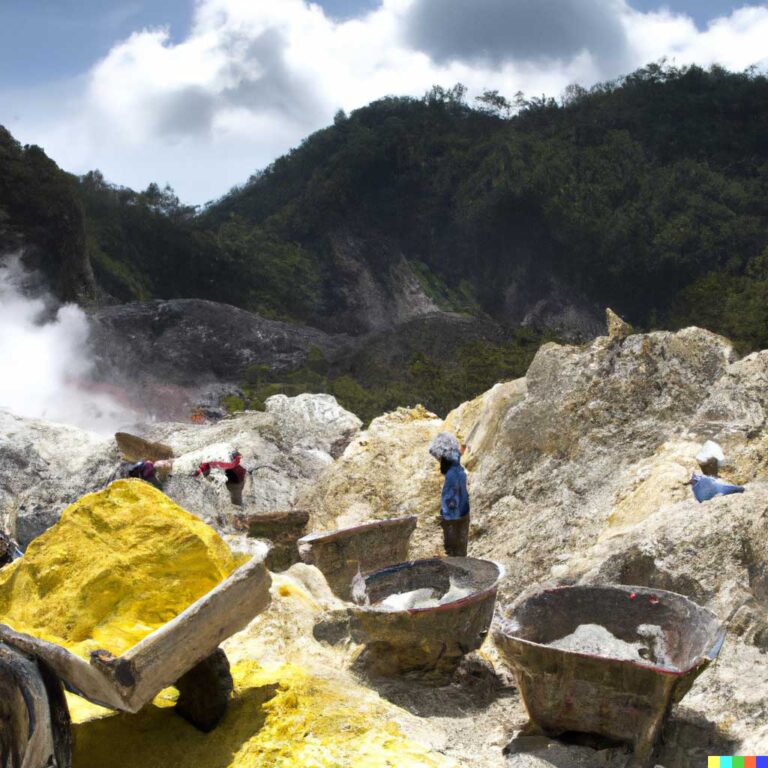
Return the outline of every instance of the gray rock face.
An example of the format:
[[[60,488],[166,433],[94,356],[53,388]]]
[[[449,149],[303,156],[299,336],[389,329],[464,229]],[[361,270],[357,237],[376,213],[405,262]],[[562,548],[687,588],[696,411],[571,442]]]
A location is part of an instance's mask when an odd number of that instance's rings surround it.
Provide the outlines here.
[[[293,399],[281,395],[268,399],[266,412],[247,412],[213,425],[164,423],[151,426],[144,434],[150,440],[168,443],[178,457],[165,489],[172,499],[225,532],[235,530],[234,517],[242,512],[251,514],[292,509],[300,492],[309,486],[358,433],[361,423],[354,415],[341,408],[329,395],[302,395]],[[84,494],[104,487],[120,460],[115,442],[72,427],[19,418],[0,410],[0,528],[7,528],[23,546],[57,521],[63,509]],[[243,492],[243,508],[232,506],[223,470],[213,470],[208,478],[192,477],[201,461],[226,460],[235,448],[242,453],[244,466],[250,470]]]
[[[336,309],[330,316],[317,319],[324,328],[358,334],[388,330],[402,323],[422,316],[440,312],[438,305],[426,294],[409,262],[394,246],[380,239],[365,240],[347,233],[338,233],[330,239],[334,251],[336,274]],[[375,272],[371,264],[388,264],[386,268]]]
[[[409,322],[432,315],[450,315],[450,310],[464,309],[453,305],[447,295],[438,303],[425,287],[412,263],[413,255],[404,253],[393,243],[381,238],[362,238],[346,232],[336,232],[331,239],[334,255],[336,306],[332,315],[317,318],[318,325],[329,330],[356,334],[389,331]],[[551,265],[541,264],[539,254],[525,250],[516,254],[516,269],[504,291],[502,306],[494,316],[500,325],[515,327],[522,325],[538,332],[550,332],[570,341],[581,341],[595,337],[602,331],[602,312],[575,290],[557,277]],[[480,324],[488,319],[479,311],[474,319]]]
[[[517,272],[505,289],[502,319],[511,326],[522,325],[540,333],[555,333],[559,338],[572,342],[584,341],[598,336],[603,331],[602,316],[598,307],[588,302],[585,297],[557,277],[552,266],[538,263],[536,254],[527,254],[526,258],[518,265]]]
[[[0,528],[8,528],[23,547],[57,520],[64,507],[84,494],[101,488],[106,482],[117,461],[116,447],[113,442],[76,428],[38,420],[22,419],[0,409]]]
[[[387,312],[373,325],[378,329],[367,333],[370,324],[360,319],[351,322],[358,336],[332,335],[315,328],[268,320],[232,306],[201,300],[148,301],[102,308],[91,312],[91,346],[97,365],[96,378],[104,383],[96,385],[138,412],[150,414],[161,420],[185,420],[198,405],[208,414],[226,415],[219,402],[223,396],[239,392],[252,366],[269,368],[272,375],[291,372],[306,366],[310,353],[319,350],[332,368],[334,376],[351,375],[365,384],[396,380],[415,354],[427,354],[436,359],[452,357],[459,347],[477,342],[503,343],[505,330],[493,321],[440,311],[423,293],[408,263],[402,260],[393,294],[379,297]]]
[[[104,370],[128,372],[133,379],[149,378],[181,386],[195,386],[216,381],[241,382],[249,365],[267,365],[277,371],[295,370],[303,365],[311,348],[316,347],[328,355],[344,341],[314,329],[266,319],[233,306],[197,299],[179,299],[127,304],[101,308],[92,313],[92,347]]]

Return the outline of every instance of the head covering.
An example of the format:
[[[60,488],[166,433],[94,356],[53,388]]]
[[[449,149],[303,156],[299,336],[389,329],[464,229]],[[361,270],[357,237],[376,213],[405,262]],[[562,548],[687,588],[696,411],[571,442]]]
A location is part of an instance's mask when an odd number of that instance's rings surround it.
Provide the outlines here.
[[[717,476],[721,467],[725,461],[725,457],[722,449],[720,445],[714,441],[708,440],[704,444],[696,457],[696,459],[705,475],[712,476]]]
[[[454,462],[459,462],[461,454],[461,447],[457,438],[449,432],[440,432],[433,440],[429,448],[429,453],[437,460],[445,459]]]

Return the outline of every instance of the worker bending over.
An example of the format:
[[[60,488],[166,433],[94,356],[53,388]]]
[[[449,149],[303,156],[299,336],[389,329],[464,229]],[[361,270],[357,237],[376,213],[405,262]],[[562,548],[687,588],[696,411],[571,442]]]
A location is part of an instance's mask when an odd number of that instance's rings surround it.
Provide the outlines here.
[[[242,497],[247,471],[241,464],[241,455],[238,450],[231,453],[229,462],[223,461],[213,461],[201,463],[195,473],[196,477],[201,475],[207,477],[211,469],[216,468],[224,471],[227,479],[226,485],[230,494],[231,502],[238,507],[243,505]]]

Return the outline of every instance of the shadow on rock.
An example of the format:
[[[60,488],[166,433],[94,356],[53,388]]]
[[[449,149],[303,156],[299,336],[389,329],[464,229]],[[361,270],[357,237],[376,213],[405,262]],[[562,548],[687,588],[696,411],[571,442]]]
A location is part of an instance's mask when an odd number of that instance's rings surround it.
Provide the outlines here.
[[[665,725],[653,756],[645,766],[635,759],[628,745],[617,743],[592,734],[570,732],[562,734],[555,738],[545,734],[530,722],[514,735],[503,751],[510,768],[622,768],[644,768],[655,765],[665,768],[698,768],[706,763],[707,755],[731,755],[737,744],[714,723],[694,713],[686,712],[669,720]]]
[[[413,672],[397,677],[385,677],[373,675],[359,663],[355,665],[355,672],[383,698],[419,717],[460,717],[468,713],[485,710],[494,702],[501,698],[517,697],[516,689],[497,674],[489,663],[476,656],[467,656],[451,674],[445,674],[435,671]]]
[[[503,751],[507,759],[507,765],[513,768],[635,768],[636,764],[628,748],[617,746],[607,746],[597,747],[551,739],[543,735],[521,734],[515,736]],[[574,733],[573,742],[581,741]]]
[[[657,762],[668,768],[694,768],[706,764],[707,755],[732,755],[738,744],[715,723],[692,711],[681,711],[666,723],[657,750]]]
[[[674,574],[665,569],[654,557],[635,546],[605,564],[600,574],[601,581],[634,586],[643,586],[655,589],[661,589],[681,594],[701,604],[706,604],[711,596],[698,581],[685,573]]]

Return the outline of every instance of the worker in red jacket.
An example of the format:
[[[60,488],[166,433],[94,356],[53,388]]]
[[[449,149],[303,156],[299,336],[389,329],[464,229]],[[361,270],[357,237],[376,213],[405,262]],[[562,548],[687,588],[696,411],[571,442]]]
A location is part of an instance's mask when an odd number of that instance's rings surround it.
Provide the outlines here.
[[[203,476],[207,477],[211,469],[216,468],[224,470],[227,479],[226,486],[229,491],[232,503],[238,506],[242,506],[242,495],[247,471],[241,464],[241,455],[238,450],[231,453],[229,462],[223,461],[202,462],[195,473],[195,476]]]

